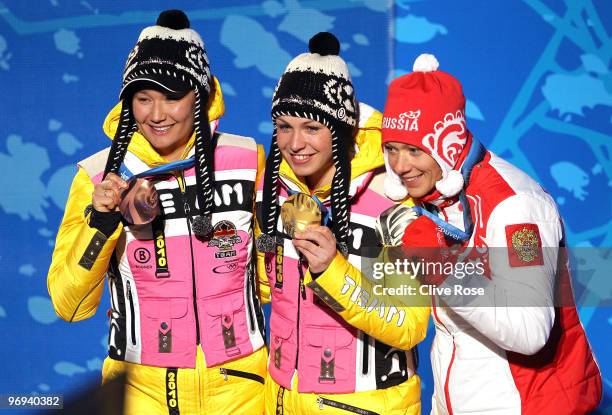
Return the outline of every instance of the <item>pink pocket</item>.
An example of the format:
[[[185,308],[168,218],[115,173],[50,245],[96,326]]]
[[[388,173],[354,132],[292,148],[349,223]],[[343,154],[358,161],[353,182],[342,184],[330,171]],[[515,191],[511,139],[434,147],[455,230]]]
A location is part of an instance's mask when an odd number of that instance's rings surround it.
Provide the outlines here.
[[[195,331],[192,319],[188,314],[189,300],[185,298],[159,299],[152,298],[141,298],[139,304],[142,317],[141,322],[142,354],[141,363],[156,366],[167,366],[170,361],[175,366],[192,366],[195,355]]]
[[[295,371],[297,350],[297,342],[294,333],[295,323],[290,322],[277,313],[273,312],[270,321],[270,348],[269,371],[273,379],[282,386],[289,389],[291,388],[291,380]]]
[[[203,339],[202,344],[208,367],[232,360],[250,354],[253,350],[249,335],[246,311],[244,301],[244,294],[241,290],[214,298],[207,298],[198,300],[198,306],[205,312],[199,312],[201,333]]]
[[[309,327],[304,329],[303,343],[300,353],[299,369],[300,373],[299,392],[326,393],[346,393],[354,391],[355,384],[356,338],[350,331],[340,328]]]

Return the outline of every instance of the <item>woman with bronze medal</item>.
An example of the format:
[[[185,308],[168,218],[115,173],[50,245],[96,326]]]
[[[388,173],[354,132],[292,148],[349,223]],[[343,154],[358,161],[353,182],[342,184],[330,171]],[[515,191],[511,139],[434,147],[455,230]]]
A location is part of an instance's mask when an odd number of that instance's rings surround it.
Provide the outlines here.
[[[297,414],[306,413],[337,414],[420,414],[420,381],[415,372],[417,363],[414,348],[425,336],[429,312],[427,307],[401,308],[366,301],[372,285],[360,269],[369,258],[366,248],[378,246],[374,225],[379,214],[395,204],[383,195],[384,172],[380,138],[381,114],[366,105],[357,103],[347,65],[338,55],[339,41],[331,33],[319,33],[309,41],[310,52],[299,55],[290,62],[280,80],[273,96],[272,113],[274,132],[263,181],[257,193],[258,239],[258,271],[264,299],[271,298],[269,374],[265,394],[266,414]]]
[[[203,42],[182,11],[172,10],[161,13],[156,24],[143,30],[125,65],[119,103],[108,115],[104,127],[113,145],[79,163],[58,235],[47,284],[56,312],[69,322],[84,320],[96,313],[107,278],[110,294],[108,357],[103,364],[103,382],[127,372],[124,414],[258,414],[263,412],[263,388],[267,357],[263,337],[263,317],[256,292],[253,252],[253,205],[256,176],[263,154],[252,139],[217,131],[218,118],[223,114],[223,100],[218,80],[212,76]]]

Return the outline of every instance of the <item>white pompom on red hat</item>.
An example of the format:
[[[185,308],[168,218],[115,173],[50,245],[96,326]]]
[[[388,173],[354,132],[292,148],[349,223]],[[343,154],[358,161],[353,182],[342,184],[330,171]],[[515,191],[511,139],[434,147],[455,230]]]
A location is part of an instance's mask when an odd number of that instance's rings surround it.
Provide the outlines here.
[[[431,54],[422,54],[418,56],[413,65],[413,72],[432,72],[438,70],[439,66],[439,63],[435,56]]]
[[[469,136],[465,120],[465,100],[460,82],[450,74],[439,70],[439,62],[433,54],[421,54],[414,62],[412,73],[397,78],[390,84],[383,117],[382,132],[382,142],[400,142],[418,147],[433,157],[442,170],[442,178],[436,182],[436,189],[445,197],[453,197],[463,189],[464,181],[457,165],[461,155],[468,142]],[[388,178],[385,182],[385,191],[388,197],[398,201],[403,192],[397,186],[403,187],[404,197],[408,194],[398,175],[394,173],[386,161],[387,174]]]

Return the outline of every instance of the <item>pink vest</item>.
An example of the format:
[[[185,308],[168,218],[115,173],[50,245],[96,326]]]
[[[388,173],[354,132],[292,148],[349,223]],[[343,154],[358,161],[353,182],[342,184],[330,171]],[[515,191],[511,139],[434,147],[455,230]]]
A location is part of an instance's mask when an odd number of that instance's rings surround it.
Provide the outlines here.
[[[159,367],[195,367],[197,344],[201,344],[209,367],[248,355],[263,346],[261,309],[255,293],[255,274],[252,262],[252,219],[253,195],[257,169],[257,148],[253,139],[217,132],[217,144],[214,155],[215,203],[212,218],[214,233],[211,239],[201,240],[193,236],[188,216],[197,213],[195,168],[187,169],[181,174],[185,187],[181,186],[174,175],[155,183],[162,210],[161,216],[150,224],[137,226],[125,224],[108,271],[111,299],[109,345],[109,355],[115,359]],[[80,163],[96,184],[101,179],[108,148]],[[147,170],[148,166],[128,151],[122,168],[134,174]]]
[[[415,370],[412,352],[393,348],[365,334],[347,323],[307,288],[300,290],[300,273],[298,269],[298,257],[291,240],[281,231],[282,225],[280,218],[277,229],[277,247],[276,254],[266,254],[266,270],[271,290],[272,304],[270,323],[270,346],[269,373],[276,382],[287,389],[291,389],[293,375],[298,374],[298,392],[315,393],[345,393],[386,388],[404,382]],[[384,196],[382,183],[384,175],[379,171],[367,173],[352,180],[350,194],[351,200],[350,213],[349,262],[360,269],[364,254],[378,245],[374,229],[377,216],[394,203]],[[280,206],[288,196],[288,189],[295,188],[293,183],[282,179],[278,202]],[[260,182],[257,201],[261,204],[262,186]],[[329,209],[330,202],[328,198],[322,203]],[[306,274],[306,267],[302,266],[302,274]]]

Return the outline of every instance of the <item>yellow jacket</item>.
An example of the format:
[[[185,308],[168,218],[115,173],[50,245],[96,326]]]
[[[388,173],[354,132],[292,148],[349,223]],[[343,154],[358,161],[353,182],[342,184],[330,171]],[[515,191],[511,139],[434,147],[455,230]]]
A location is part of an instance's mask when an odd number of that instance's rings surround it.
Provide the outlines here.
[[[266,372],[267,353],[261,338],[259,348],[248,355],[213,366],[208,355],[208,363],[202,348],[194,343],[190,349],[194,352],[193,366],[172,365],[168,367],[158,364],[141,364],[144,360],[128,359],[127,352],[118,357],[110,356],[105,360],[102,375],[105,382],[124,372],[128,372],[125,407],[126,413],[156,413],[167,406],[168,393],[178,395],[178,404],[181,413],[261,413],[263,406],[263,382]],[[63,319],[70,322],[89,318],[95,313],[102,295],[105,276],[109,268],[109,263],[118,251],[125,249],[126,232],[121,223],[109,237],[89,225],[90,216],[85,210],[91,203],[94,186],[90,172],[103,170],[108,148],[81,162],[71,187],[63,220],[59,229],[47,281],[49,292],[56,312]],[[151,167],[167,163],[140,133],[134,133],[128,148],[130,154]],[[216,89],[208,110],[209,121],[217,120],[224,113],[224,105],[219,82],[215,79]],[[112,139],[117,128],[121,106],[117,105],[108,115],[103,126],[105,133]],[[257,145],[257,173],[261,172],[265,159],[262,147]],[[195,136],[191,136],[181,158],[186,158],[194,146]],[[86,267],[79,264],[91,251],[98,251],[94,258]],[[176,320],[172,320],[175,334],[181,333]],[[171,347],[176,351],[179,339],[177,335]],[[239,146],[247,140],[233,136]],[[117,284],[111,282],[111,303],[115,302],[112,286]],[[111,316],[111,333],[113,328],[114,316]],[[128,336],[129,330],[122,330],[124,336]],[[254,148],[250,138],[249,149]],[[208,273],[207,269],[199,269],[203,273]]]

